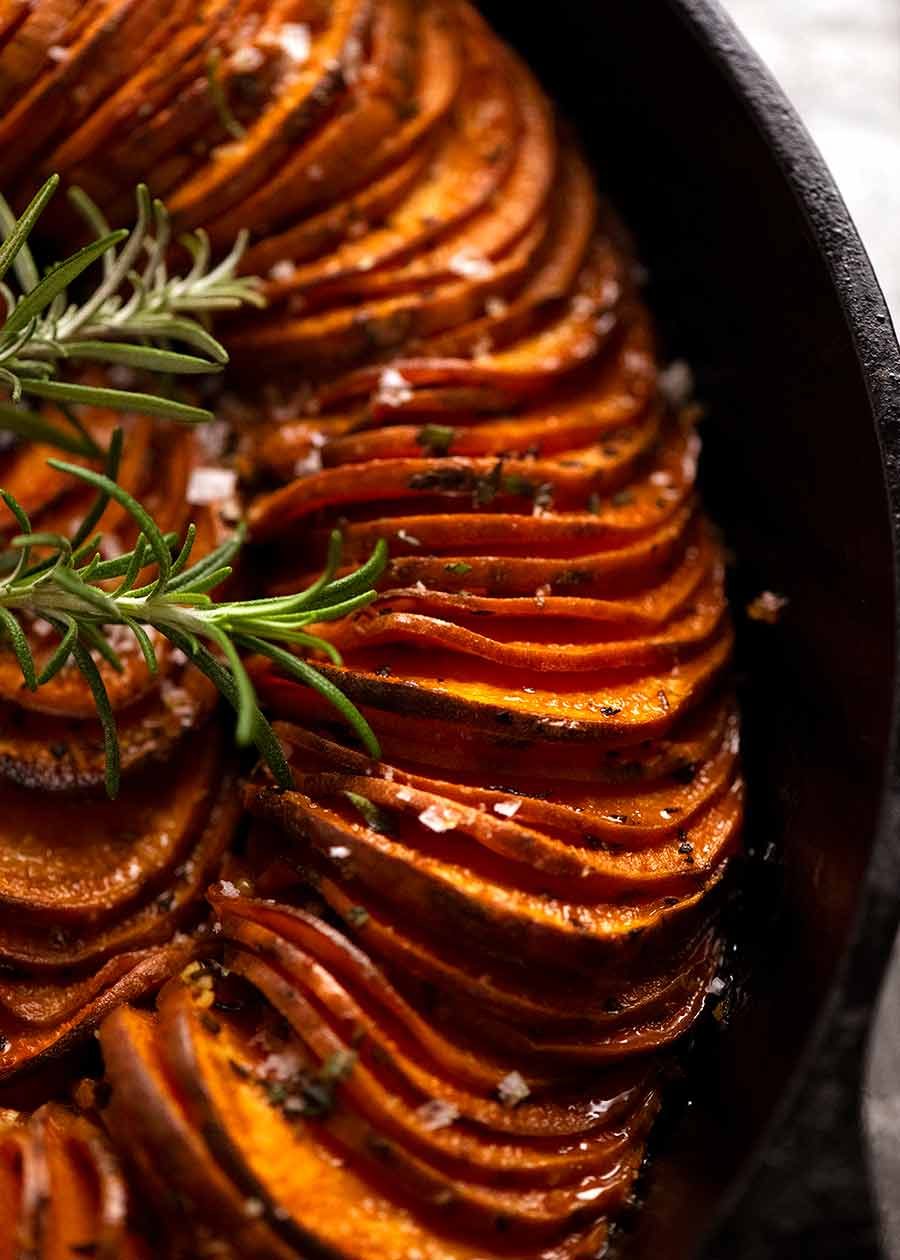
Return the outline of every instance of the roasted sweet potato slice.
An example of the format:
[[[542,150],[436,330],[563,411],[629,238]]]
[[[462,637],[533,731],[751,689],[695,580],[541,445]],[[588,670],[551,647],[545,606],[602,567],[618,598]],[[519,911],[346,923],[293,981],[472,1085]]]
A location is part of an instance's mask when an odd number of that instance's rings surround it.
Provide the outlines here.
[[[95,101],[128,76],[143,54],[167,36],[167,20],[175,0],[167,0],[161,5],[150,0],[115,0],[97,7],[96,14],[72,44],[61,50],[64,55],[50,58],[50,67],[3,114],[0,125],[3,148],[3,172],[7,181],[18,177],[53,138],[58,129],[87,113]]]
[[[123,1006],[102,1024],[100,1040],[113,1096],[105,1118],[112,1138],[146,1175],[146,1168],[167,1169],[179,1190],[191,1225],[207,1218],[232,1241],[240,1254],[258,1256],[265,1260],[294,1260],[295,1253],[245,1210],[246,1197],[213,1162],[199,1132],[194,1129],[165,1060],[155,1017]],[[164,1197],[158,1206],[166,1207],[166,1183],[158,1186]]]
[[[117,975],[109,968],[104,977],[106,984],[99,983],[84,995],[84,1001],[61,1014],[57,1021],[37,1024],[21,1020],[5,1010],[0,1013],[0,1078],[31,1068],[50,1055],[59,1055],[92,1032],[110,1012],[123,1003],[138,1000],[155,990],[171,976],[180,972],[198,952],[198,943],[186,935],[165,945],[127,956],[127,965]],[[60,1006],[65,1007],[64,994],[57,990],[55,996]]]
[[[461,270],[498,255],[528,227],[546,200],[556,159],[551,124],[545,103],[533,81],[521,74],[511,82],[505,58],[498,65],[494,45],[476,41],[460,96],[427,175],[382,227],[359,236],[331,257],[297,269],[288,280],[268,286],[271,297],[298,294],[317,305],[401,291],[411,286],[452,280],[454,259]]]
[[[7,1120],[1,1133],[3,1172],[9,1175],[0,1179],[7,1186],[0,1235],[0,1255],[12,1258],[27,1254],[43,1260],[67,1260],[76,1255],[95,1255],[100,1260],[139,1260],[147,1255],[131,1231],[128,1197],[124,1177],[102,1131],[90,1120],[57,1103],[46,1104],[31,1116]]]
[[[271,1103],[257,1072],[265,1055],[222,1014],[217,1034],[205,1027],[190,990],[171,987],[163,997],[160,1035],[197,1129],[203,1133],[210,1154],[246,1194],[262,1204],[260,1219],[301,1254],[310,1252],[350,1257],[362,1251],[398,1260],[416,1246],[427,1260],[473,1258],[479,1253],[472,1246],[452,1243],[419,1224],[408,1208],[392,1203],[349,1165],[337,1165],[314,1122],[289,1119]]]
[[[208,818],[222,766],[222,738],[217,729],[208,733],[200,748],[171,768],[172,793],[159,794],[158,771],[147,771],[128,782],[116,802],[72,797],[37,796],[32,790],[9,785],[0,786],[0,898],[6,915],[86,930],[90,925],[123,914],[139,897],[162,890],[171,873],[189,851]]]
[[[281,89],[244,137],[210,155],[210,161],[173,196],[170,209],[183,222],[193,224],[207,222],[247,196],[286,156],[302,136],[323,114],[345,80],[347,68],[355,62],[369,22],[372,6],[369,0],[333,0],[326,25],[313,41],[309,56],[286,75]]]
[[[2,703],[0,707],[0,776],[21,785],[55,792],[99,787],[104,782],[105,760],[103,734],[98,720],[73,720],[23,709],[16,704]],[[145,764],[165,758],[188,731],[202,725],[217,704],[217,694],[211,683],[190,666],[174,672],[161,688],[119,713],[118,724],[122,767],[126,773]]]
[[[64,968],[80,967],[124,951],[132,951],[170,940],[179,927],[199,914],[198,899],[209,881],[217,876],[224,851],[233,837],[241,813],[232,773],[226,772],[221,776],[216,797],[204,826],[176,868],[169,885],[145,888],[143,898],[116,918],[93,926],[60,924],[21,920],[6,916],[0,926],[0,956],[6,964],[44,973]]]
[[[358,182],[356,155],[371,149],[410,105],[409,86],[416,73],[416,5],[410,0],[381,0],[373,12],[370,51],[364,66],[356,67],[348,77],[350,90],[342,107],[276,168],[277,173],[248,195],[220,224],[212,224],[215,238],[228,241],[242,225],[249,223],[259,232],[301,215],[312,206],[328,206]]]
[[[377,172],[374,182],[355,189],[350,199],[263,238],[252,247],[246,258],[247,269],[258,274],[265,273],[280,261],[303,260],[319,250],[308,242],[321,241],[320,230],[327,224],[329,244],[336,229],[341,239],[354,224],[377,222],[386,188],[388,206],[392,205],[398,188],[405,191],[410,173],[421,173],[421,159],[429,157],[432,138],[457,96],[463,71],[463,50],[461,34],[455,21],[456,0],[437,0],[420,6],[419,21],[418,77],[408,117],[386,135],[374,152],[363,157],[363,167],[356,170],[363,182],[368,171]],[[234,221],[242,225],[245,221],[238,206],[233,213]],[[218,223],[219,232],[229,225]],[[392,172],[399,178],[392,184]]]

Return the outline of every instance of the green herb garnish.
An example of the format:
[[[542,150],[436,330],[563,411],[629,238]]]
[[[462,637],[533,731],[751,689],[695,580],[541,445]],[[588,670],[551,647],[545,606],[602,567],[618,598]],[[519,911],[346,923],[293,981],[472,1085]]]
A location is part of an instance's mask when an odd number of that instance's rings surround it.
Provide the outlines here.
[[[68,407],[76,403],[145,413],[191,424],[209,420],[213,414],[201,407],[129,389],[98,387],[57,379],[61,367],[94,362],[168,375],[194,375],[220,371],[229,358],[224,348],[203,324],[211,312],[234,309],[244,304],[265,305],[256,280],[235,275],[248,238],[242,232],[228,256],[212,267],[209,240],[202,231],[179,238],[193,260],[186,274],[169,276],[167,259],[172,239],[167,210],[142,184],[137,190],[137,220],[134,229],[112,231],[97,207],[80,189],[70,190],[72,203],[96,234],[96,240],[40,275],[27,241],[59,184],[58,176],[49,178],[18,220],[0,195],[0,291],[7,311],[0,329],[0,385],[5,385],[17,405],[26,394],[56,403],[72,429],[64,429],[21,407],[0,402],[0,426],[25,438],[51,443],[68,452],[98,457],[98,447]],[[92,265],[102,264],[102,279],[76,301],[69,298],[69,290]],[[16,292],[4,280],[11,267],[16,277]],[[169,348],[175,342],[190,352]]]
[[[341,664],[334,646],[306,631],[308,624],[336,620],[366,605],[375,598],[373,584],[386,566],[387,548],[381,541],[369,561],[354,573],[335,579],[341,556],[341,535],[332,533],[325,571],[313,585],[297,595],[217,603],[209,593],[226,581],[244,538],[243,528],[205,557],[190,563],[196,532],[191,524],[183,540],[162,533],[146,509],[115,481],[121,450],[121,431],[117,431],[107,456],[105,473],[51,459],[50,465],[96,488],[97,498],[73,537],[33,531],[27,514],[11,494],[0,489],[0,496],[21,530],[9,543],[9,574],[0,581],[0,630],[14,649],[26,686],[33,691],[48,682],[72,659],[91,689],[105,736],[107,794],[116,796],[120,779],[119,751],[114,714],[93,652],[119,671],[123,663],[103,632],[115,624],[130,629],[152,673],[158,672],[158,659],[147,626],[168,639],[204,673],[237,711],[237,740],[240,745],[255,744],[280,786],[291,786],[292,777],[280,745],[258,705],[254,689],[240,655],[242,651],[264,655],[292,677],[316,690],[335,706],[373,757],[379,755],[378,743],[368,723],[337,686],[289,649],[313,649]],[[120,503],[140,529],[134,549],[114,559],[104,560],[99,549],[101,538],[93,530],[110,500]],[[33,618],[44,618],[60,635],[57,647],[39,675],[23,626]],[[140,573],[150,568],[151,580],[137,587]]]

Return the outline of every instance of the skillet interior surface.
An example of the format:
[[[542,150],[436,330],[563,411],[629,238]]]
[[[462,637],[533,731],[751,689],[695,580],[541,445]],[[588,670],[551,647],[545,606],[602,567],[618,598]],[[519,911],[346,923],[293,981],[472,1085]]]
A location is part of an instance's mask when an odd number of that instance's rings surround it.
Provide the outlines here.
[[[734,584],[751,808],[743,897],[735,912],[739,972],[750,968],[723,1032],[697,1048],[679,1119],[659,1141],[639,1222],[619,1243],[626,1257],[858,1257],[880,1254],[859,1117],[863,1048],[898,917],[900,863],[895,745],[896,623],[894,524],[900,499],[900,358],[886,308],[855,230],[823,163],[789,105],[720,9],[706,0],[558,0],[551,8],[494,0],[481,6],[536,68],[588,143],[601,182],[636,234],[667,351],[691,361],[709,414],[705,429],[705,496],[738,556]],[[740,615],[745,602],[765,589],[790,600],[776,627],[751,624]]]

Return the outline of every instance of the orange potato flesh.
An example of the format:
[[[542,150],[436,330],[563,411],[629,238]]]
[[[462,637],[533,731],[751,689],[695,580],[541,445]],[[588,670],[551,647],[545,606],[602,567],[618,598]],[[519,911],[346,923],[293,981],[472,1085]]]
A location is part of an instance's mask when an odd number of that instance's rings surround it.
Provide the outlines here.
[[[348,620],[314,627],[341,655],[341,664],[310,658],[374,726],[382,759],[367,758],[324,699],[258,658],[247,663],[291,763],[294,789],[281,790],[259,769],[240,788],[220,752],[214,689],[165,648],[158,679],[126,645],[121,676],[102,667],[121,732],[124,778],[120,803],[102,806],[103,743],[87,688],[71,669],[31,696],[6,645],[0,648],[0,899],[0,1075],[75,1049],[98,1023],[112,1103],[103,1119],[129,1175],[154,1204],[141,1226],[150,1255],[349,1260],[588,1260],[631,1195],[670,1060],[703,1013],[724,959],[719,910],[740,840],[743,803],[722,545],[698,504],[696,413],[660,360],[631,245],[575,141],[529,72],[464,0],[85,0],[43,0],[0,14],[0,183],[19,207],[50,168],[84,185],[114,224],[131,219],[134,182],[150,168],[179,228],[206,228],[220,254],[246,229],[245,272],[263,275],[268,313],[233,312],[217,327],[236,364],[222,405],[249,500],[253,556],[242,577],[254,594],[292,592],[318,574],[333,527],[344,531],[343,575],[386,539],[391,555],[374,602]],[[0,1135],[0,1215],[18,1221],[37,1260],[89,1244],[108,1257],[140,1255],[130,1214],[106,1211],[119,1172],[60,1116],[11,1124]],[[186,432],[130,418],[121,479],[169,531],[200,518],[200,555],[222,537],[216,507],[195,514],[183,503],[193,469],[218,459]],[[69,530],[92,496],[44,467],[47,450],[19,445],[0,454],[0,481],[21,497],[40,529]],[[50,1205],[28,1195],[33,1126],[41,1128]],[[120,549],[134,545],[135,526],[112,504],[100,524]],[[59,243],[85,234],[60,203],[44,221]],[[350,1065],[326,1084],[320,1115],[304,1111],[333,1061]],[[40,627],[28,627],[39,664],[53,648]],[[105,441],[114,420],[98,412],[84,420]],[[3,1222],[0,1258],[17,1253]]]

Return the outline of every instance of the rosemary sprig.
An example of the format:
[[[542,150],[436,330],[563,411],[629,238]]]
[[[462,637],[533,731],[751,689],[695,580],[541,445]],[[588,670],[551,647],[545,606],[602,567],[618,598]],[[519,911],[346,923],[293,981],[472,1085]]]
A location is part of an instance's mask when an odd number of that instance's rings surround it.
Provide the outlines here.
[[[196,530],[191,524],[183,540],[163,533],[144,507],[115,481],[121,449],[120,430],[111,444],[104,473],[53,459],[49,465],[97,488],[96,500],[73,538],[33,531],[27,514],[11,494],[0,488],[0,496],[22,531],[9,542],[18,557],[14,569],[0,581],[0,629],[14,650],[26,685],[33,690],[47,683],[71,660],[83,674],[93,694],[106,742],[106,789],[111,798],[119,791],[120,771],[115,719],[95,654],[120,671],[123,663],[104,632],[111,626],[123,626],[132,632],[151,672],[158,672],[158,661],[148,626],[174,644],[208,677],[237,712],[237,741],[243,745],[254,743],[280,785],[290,786],[292,778],[279,742],[259,707],[253,685],[241,658],[241,651],[261,654],[329,700],[351,726],[371,756],[379,756],[378,743],[367,721],[335,685],[289,648],[316,649],[338,664],[341,659],[332,645],[308,632],[308,625],[338,619],[368,604],[375,596],[373,585],[386,565],[386,546],[380,541],[369,561],[353,573],[336,579],[341,556],[340,534],[332,534],[324,573],[304,591],[288,596],[216,603],[210,593],[225,582],[245,536],[242,528],[212,552],[192,562]],[[124,507],[140,530],[134,549],[111,560],[103,559],[93,530],[110,499]],[[24,628],[34,618],[42,618],[56,630],[60,641],[39,674]],[[139,576],[150,569],[151,577],[138,587]]]
[[[90,198],[81,189],[70,190],[70,201],[96,234],[96,240],[40,275],[27,241],[59,183],[57,175],[48,180],[18,220],[0,195],[0,291],[7,311],[0,329],[0,385],[6,386],[15,405],[27,394],[57,403],[75,432],[58,430],[45,419],[14,405],[0,402],[0,427],[45,442],[58,436],[57,445],[67,451],[97,456],[98,449],[67,408],[74,403],[137,411],[192,424],[212,418],[208,410],[152,394],[117,388],[98,388],[57,378],[62,364],[100,363],[170,375],[188,375],[220,371],[229,358],[224,348],[209,332],[204,322],[212,312],[234,309],[244,304],[265,305],[256,279],[235,274],[248,240],[242,232],[228,256],[212,267],[209,240],[202,230],[179,238],[193,264],[184,275],[169,275],[168,262],[172,231],[165,206],[142,185],[137,188],[137,219],[133,230],[112,230]],[[70,300],[69,289],[94,263],[102,265],[102,279],[80,300]],[[15,272],[18,293],[3,280],[10,268]]]

